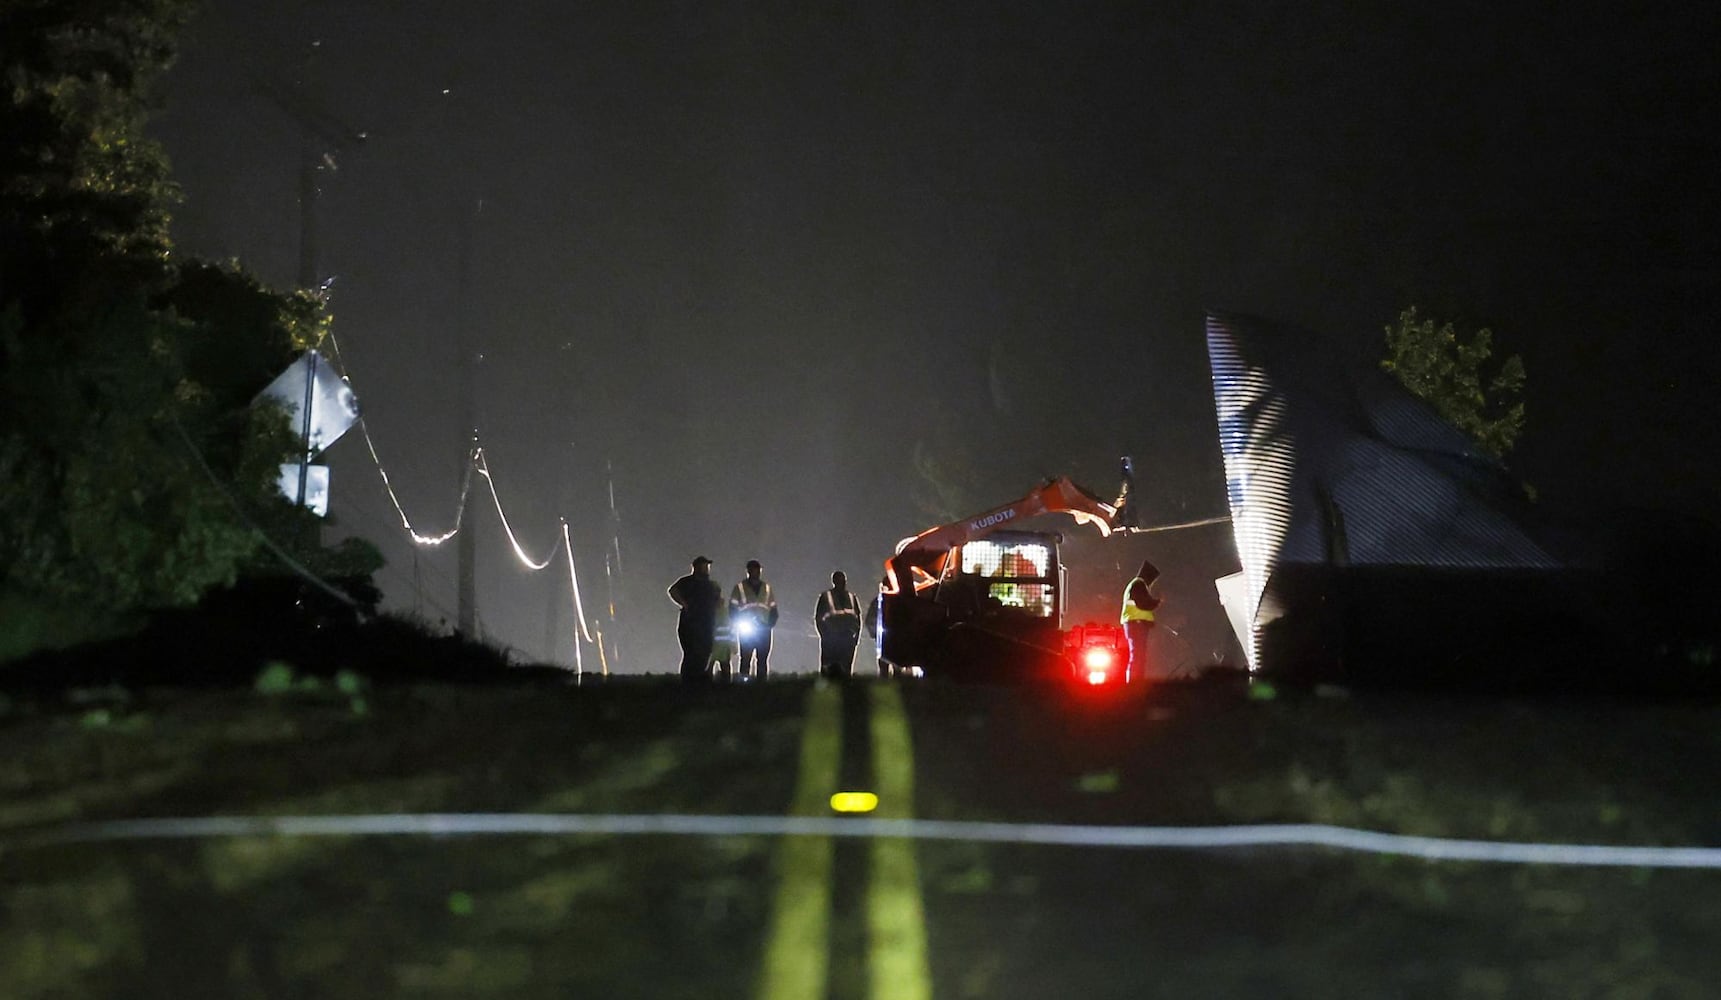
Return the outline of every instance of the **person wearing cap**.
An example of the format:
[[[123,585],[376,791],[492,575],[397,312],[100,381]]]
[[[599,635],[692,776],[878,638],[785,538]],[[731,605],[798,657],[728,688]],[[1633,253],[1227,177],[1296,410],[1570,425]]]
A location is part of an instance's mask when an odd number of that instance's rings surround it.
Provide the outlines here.
[[[1144,560],[1138,574],[1129,581],[1124,592],[1120,620],[1125,630],[1130,652],[1129,679],[1140,680],[1146,678],[1148,645],[1156,622],[1156,611],[1163,601],[1150,590],[1161,574],[1151,561]]]
[[[854,655],[862,627],[861,616],[862,608],[857,596],[848,589],[846,574],[841,571],[832,573],[832,588],[821,594],[815,608],[815,624],[820,637],[821,657],[820,673],[829,678],[845,680],[851,676]]]
[[[756,559],[746,562],[746,577],[735,585],[730,594],[728,604],[732,630],[737,640],[740,653],[736,676],[744,680],[752,676],[762,680],[767,676],[773,629],[778,620],[778,609],[770,584],[762,579],[762,564]]]
[[[683,653],[680,668],[681,679],[688,684],[705,679],[712,657],[719,608],[723,602],[721,588],[710,576],[711,559],[699,555],[692,562],[692,572],[676,580],[668,589],[668,596],[680,609],[678,620],[677,635]]]

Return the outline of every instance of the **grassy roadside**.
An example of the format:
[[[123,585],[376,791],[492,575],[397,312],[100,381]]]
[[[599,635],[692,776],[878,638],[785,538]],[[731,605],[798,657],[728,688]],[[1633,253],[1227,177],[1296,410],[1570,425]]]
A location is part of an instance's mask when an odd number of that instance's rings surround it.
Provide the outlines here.
[[[1721,842],[1703,791],[1721,782],[1721,706],[1672,702],[1532,701],[1404,696],[1252,697],[1244,690],[1216,686],[1169,689],[1117,698],[1066,692],[1040,699],[926,687],[907,689],[921,769],[919,808],[929,818],[1165,824],[1315,822],[1430,836],[1673,844]]]
[[[477,838],[406,843],[364,838],[239,838],[204,842],[77,846],[0,854],[0,992],[7,996],[170,996],[603,995],[682,996],[737,995],[751,981],[768,891],[769,840],[740,838],[698,843],[665,838]],[[16,705],[0,720],[0,832],[105,816],[423,811],[659,811],[780,812],[793,784],[803,685],[689,693],[665,684],[624,683],[598,687],[416,685],[365,690],[365,712],[333,686],[264,695],[249,691],[86,693],[84,703],[38,708]],[[661,962],[665,947],[677,949],[682,964]]]
[[[51,605],[0,589],[0,649],[0,666],[36,653],[53,653],[88,643],[120,638],[141,630],[145,624],[143,616],[93,616],[85,609]]]
[[[1112,852],[965,844],[922,846],[922,867],[938,997],[1161,996],[1704,997],[1721,978],[1721,958],[1709,944],[1721,931],[1721,873],[1454,864],[1290,850]],[[1180,825],[1316,822],[1431,836],[1633,844],[1721,845],[1710,791],[1721,774],[1721,711],[1702,705],[1339,697],[1254,700],[1238,692],[1192,689],[1121,701],[987,702],[912,689],[922,814],[944,818]]]

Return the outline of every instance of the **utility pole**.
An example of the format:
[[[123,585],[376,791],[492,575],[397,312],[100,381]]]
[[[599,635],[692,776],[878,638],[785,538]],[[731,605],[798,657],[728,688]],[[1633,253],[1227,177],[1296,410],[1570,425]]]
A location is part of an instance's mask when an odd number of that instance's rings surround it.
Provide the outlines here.
[[[299,221],[299,249],[296,287],[304,290],[315,289],[318,284],[316,260],[317,256],[317,202],[320,192],[317,175],[323,163],[323,154],[317,141],[319,134],[307,115],[300,115],[297,108],[277,99],[276,103],[300,125],[302,132],[301,139],[298,187]]]
[[[606,483],[609,507],[609,518],[612,537],[611,550],[605,553],[605,568],[610,645],[609,655],[601,657],[606,677],[612,661],[619,666],[621,660],[617,640],[617,588],[621,581],[620,519],[615,497],[613,461],[606,459]]]
[[[546,605],[544,615],[544,655],[546,663],[555,663],[557,657],[561,624],[563,596],[557,586],[546,587]],[[576,627],[575,641],[577,647],[578,635]]]
[[[258,77],[253,77],[253,89],[297,126],[300,132],[299,170],[298,174],[299,248],[296,282],[302,290],[315,290],[321,286],[318,276],[317,201],[320,196],[319,173],[337,170],[336,156],[360,146],[368,137],[368,133],[354,128],[329,111],[310,94],[309,78],[319,42],[313,42],[306,49],[298,79],[289,87]]]
[[[299,249],[296,282],[300,290],[311,291],[321,289],[317,265],[317,201],[320,195],[319,172],[336,170],[335,154],[350,150],[364,141],[368,134],[352,128],[309,97],[309,78],[319,42],[312,42],[305,50],[298,81],[290,89],[259,78],[254,80],[254,89],[290,119],[300,130],[298,193],[299,221]],[[311,455],[312,410],[317,370],[317,356],[310,356],[302,411],[299,474],[296,502],[302,508],[306,503]]]
[[[482,198],[469,203],[462,199],[458,221],[456,300],[457,401],[456,406],[462,440],[462,449],[457,481],[464,483],[477,443],[475,391],[475,368],[477,361],[472,325],[472,247],[477,216],[482,210]],[[470,639],[477,639],[477,592],[476,583],[477,519],[469,519],[457,536],[457,626],[461,634]]]
[[[547,587],[544,641],[546,663],[554,663],[558,652],[563,602],[572,599],[572,593],[567,594],[565,599],[558,586]],[[569,461],[556,463],[554,497],[555,510],[562,511],[568,507],[572,461],[570,456]],[[574,650],[576,662],[580,654],[579,644],[581,623],[576,620],[574,631]],[[570,453],[574,444],[569,441]],[[571,533],[568,537],[571,545]]]
[[[297,286],[304,291],[318,286],[316,262],[316,203],[319,192],[317,175],[322,157],[316,141],[318,135],[306,116],[294,115],[302,128],[299,181],[300,239]],[[317,372],[317,354],[311,353],[308,361],[305,391],[301,411],[302,417],[299,470],[296,503],[302,509],[306,503],[311,455],[312,412]]]

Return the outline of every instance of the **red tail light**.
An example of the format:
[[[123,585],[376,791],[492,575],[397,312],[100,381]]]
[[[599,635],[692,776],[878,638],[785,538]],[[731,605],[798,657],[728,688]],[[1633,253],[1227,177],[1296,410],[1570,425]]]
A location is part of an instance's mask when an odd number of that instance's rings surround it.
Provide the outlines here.
[[[1065,652],[1073,669],[1072,681],[1094,687],[1125,684],[1129,679],[1127,666],[1128,654],[1122,627],[1108,624],[1089,623],[1072,628],[1065,636]]]
[[[1083,650],[1081,659],[1087,682],[1091,685],[1100,685],[1105,683],[1114,664],[1114,654],[1109,648],[1098,646],[1091,646]]]

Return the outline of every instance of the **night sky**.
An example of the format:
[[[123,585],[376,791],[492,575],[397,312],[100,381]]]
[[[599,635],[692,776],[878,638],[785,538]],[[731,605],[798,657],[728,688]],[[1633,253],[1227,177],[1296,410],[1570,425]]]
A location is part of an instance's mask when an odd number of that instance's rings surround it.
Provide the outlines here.
[[[169,81],[158,126],[186,195],[175,225],[181,252],[238,259],[283,288],[298,274],[300,127],[282,105],[308,108],[368,138],[333,153],[317,208],[318,277],[333,277],[336,332],[384,464],[420,532],[451,526],[461,462],[457,331],[465,314],[477,364],[476,419],[510,519],[533,554],[547,553],[568,517],[589,615],[602,607],[609,524],[605,468],[613,464],[621,543],[622,669],[670,669],[674,610],[662,591],[701,552],[728,584],[757,556],[786,604],[778,664],[810,668],[809,615],[831,568],[866,586],[895,541],[933,523],[916,502],[915,446],[967,477],[980,508],[1018,496],[1044,475],[1067,473],[1104,493],[1116,489],[1116,456],[1133,454],[1151,515],[1169,521],[1225,512],[1202,319],[1208,305],[1255,312],[1324,331],[1359,359],[1379,355],[1383,327],[1406,305],[1492,330],[1529,369],[1528,428],[1514,463],[1551,515],[1594,519],[1623,506],[1709,514],[1721,502],[1718,322],[1721,311],[1721,15],[1712,4],[1589,13],[1573,5],[1441,4],[1435,9],[1359,12],[1351,2],[1154,4],[361,2],[211,0]],[[454,621],[454,546],[414,556],[356,432],[329,450],[337,528],[381,545],[388,606]],[[479,612],[486,636],[531,658],[572,659],[565,571],[531,576],[514,560],[483,490],[472,497],[480,543]],[[1236,567],[1222,532],[1162,543],[1173,600],[1216,606],[1208,580]]]

